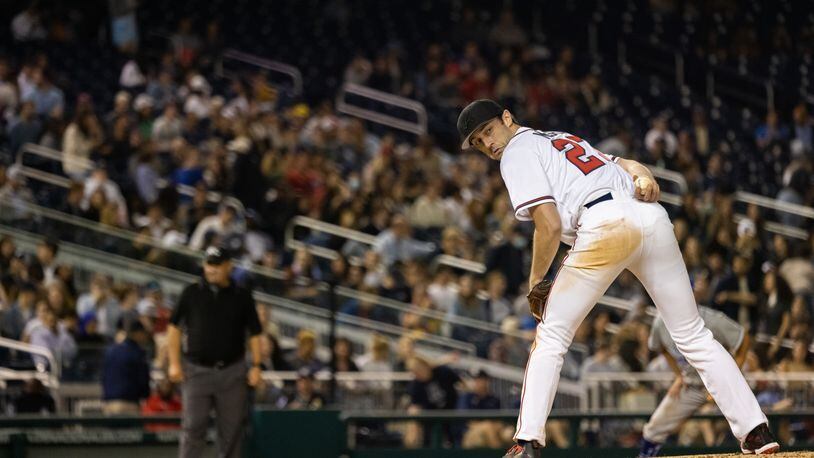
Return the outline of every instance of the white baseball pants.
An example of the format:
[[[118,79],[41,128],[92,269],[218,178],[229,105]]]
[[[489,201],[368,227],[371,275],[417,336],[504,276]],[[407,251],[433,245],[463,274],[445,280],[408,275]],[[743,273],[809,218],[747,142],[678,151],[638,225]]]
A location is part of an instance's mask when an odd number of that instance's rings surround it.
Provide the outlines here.
[[[686,269],[667,213],[659,204],[641,202],[614,192],[612,200],[600,203],[584,211],[580,217],[575,243],[565,259],[554,281],[542,322],[538,326],[526,369],[515,439],[545,443],[544,427],[556,393],[564,356],[578,327],[612,282],[625,268],[637,276],[655,303],[678,349],[698,372],[704,384],[726,418],[736,438],[742,440],[756,426],[767,421],[752,392],[730,354],[716,341],[699,316]]]

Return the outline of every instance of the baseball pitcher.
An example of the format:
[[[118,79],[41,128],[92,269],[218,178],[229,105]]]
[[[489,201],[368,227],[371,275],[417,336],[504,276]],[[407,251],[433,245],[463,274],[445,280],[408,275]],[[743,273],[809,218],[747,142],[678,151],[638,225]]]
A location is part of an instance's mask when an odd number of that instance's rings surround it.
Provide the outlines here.
[[[734,360],[705,326],[695,303],[687,272],[667,212],[658,204],[659,188],[649,170],[637,162],[602,154],[581,138],[567,133],[538,131],[518,124],[510,112],[491,100],[477,100],[464,108],[457,121],[463,149],[474,147],[494,160],[498,161],[517,219],[534,222],[533,253],[529,282],[531,311],[540,319],[527,365],[515,438],[517,442],[504,457],[538,457],[545,442],[544,425],[553,403],[563,359],[577,328],[614,279],[626,268],[635,274],[653,299],[678,350],[694,368],[723,413],[745,453],[774,453],[780,448],[768,429],[767,420]],[[551,284],[542,281],[556,253],[560,240],[572,247]]]

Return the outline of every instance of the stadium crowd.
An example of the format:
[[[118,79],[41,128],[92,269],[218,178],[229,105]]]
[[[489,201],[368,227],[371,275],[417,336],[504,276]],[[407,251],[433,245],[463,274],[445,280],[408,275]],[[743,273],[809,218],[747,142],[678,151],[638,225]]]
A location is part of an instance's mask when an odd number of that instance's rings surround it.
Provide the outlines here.
[[[350,299],[339,304],[342,313],[403,326],[415,332],[392,350],[385,339],[374,338],[366,355],[353,356],[351,343],[340,339],[333,350],[341,371],[411,370],[415,375],[410,404],[426,409],[456,407],[459,376],[414,355],[413,340],[424,335],[441,335],[476,344],[479,357],[521,367],[527,356],[526,342],[511,333],[534,329],[525,298],[531,227],[516,222],[497,167],[477,152],[449,149],[428,134],[414,139],[338,113],[330,101],[294,100],[262,72],[248,72],[226,81],[214,73],[224,47],[216,22],[204,30],[185,17],[158,57],[126,54],[111,107],[80,91],[68,98],[58,82],[72,76],[54,68],[45,52],[0,57],[0,142],[8,161],[0,166],[0,198],[11,211],[2,218],[25,227],[30,215],[12,203],[22,200],[46,205],[65,213],[137,233],[130,247],[118,247],[119,254],[156,264],[173,266],[169,254],[177,246],[200,250],[213,242],[229,246],[242,261],[286,272],[282,293],[310,304],[326,305],[314,286],[324,281],[408,303],[413,311],[400,312],[366,300]],[[814,290],[814,242],[810,221],[790,213],[768,214],[755,204],[738,209],[733,193],[747,183],[768,183],[779,201],[812,206],[814,199],[811,183],[814,125],[803,101],[787,113],[767,112],[742,150],[733,148],[723,120],[712,121],[702,102],[685,111],[657,109],[644,130],[615,122],[620,95],[611,76],[595,72],[571,46],[538,47],[508,9],[490,27],[471,10],[463,10],[457,42],[426,44],[418,67],[395,45],[355,55],[345,65],[344,80],[417,99],[431,112],[453,113],[474,98],[496,98],[532,128],[561,129],[552,119],[596,118],[606,128],[575,131],[602,151],[681,172],[689,186],[679,205],[668,205],[699,304],[721,310],[750,331],[778,339],[756,344],[747,370],[810,371]],[[20,256],[11,237],[0,239],[0,330],[3,336],[45,346],[60,356],[67,377],[93,378],[101,375],[106,359],[82,358],[82,349],[119,344],[141,329],[151,335],[154,369],[167,367],[162,342],[172,304],[156,282],[140,285],[114,283],[103,274],[94,275],[87,286],[75,281],[71,266],[57,263],[58,243],[47,239],[33,256]],[[577,381],[583,372],[665,370],[660,357],[647,348],[649,298],[632,275],[625,272],[607,293],[636,304],[628,313],[599,306],[578,331],[562,375]],[[297,336],[294,347],[284,351],[268,305],[261,304],[267,368],[300,371],[294,392],[282,394],[265,385],[257,396],[281,407],[321,407],[326,401],[313,385],[313,375],[329,363],[318,356],[316,336],[306,329]],[[300,234],[305,242],[337,251],[338,259],[328,260],[285,246],[286,225],[297,214],[376,236],[373,246],[315,232]],[[35,8],[21,11],[11,24],[15,41],[30,45],[48,36]],[[62,164],[17,161],[26,142],[62,150]],[[71,178],[65,189],[39,183],[22,173],[19,163]],[[484,263],[487,273],[480,275],[431,262],[440,254]],[[772,219],[809,232],[807,241],[767,232],[766,221]],[[426,382],[438,378],[450,394],[441,405],[426,399]],[[506,336],[456,324],[456,316],[498,324]],[[462,405],[494,406],[481,385]],[[763,400],[786,409],[796,401],[776,398],[769,386]],[[175,409],[170,387],[162,385],[153,395]],[[211,202],[209,191],[236,198]],[[444,313],[451,321],[434,318],[427,311]],[[783,338],[795,342],[790,350],[778,344]],[[179,185],[193,189],[192,195],[179,193]],[[23,364],[7,353],[7,364]],[[747,216],[735,223],[736,209]],[[135,401],[149,395],[141,389]],[[620,325],[612,335],[607,325]]]

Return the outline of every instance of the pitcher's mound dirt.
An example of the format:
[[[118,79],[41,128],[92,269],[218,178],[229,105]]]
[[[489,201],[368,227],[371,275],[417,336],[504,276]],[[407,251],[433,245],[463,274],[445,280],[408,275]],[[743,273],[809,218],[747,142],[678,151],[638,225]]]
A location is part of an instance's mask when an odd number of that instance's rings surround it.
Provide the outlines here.
[[[767,457],[788,458],[814,458],[814,452],[806,451],[794,451],[792,452],[783,452],[772,455],[766,455]],[[733,453],[731,454],[723,454],[701,455],[674,456],[670,458],[742,458],[755,455],[744,455],[740,453]]]

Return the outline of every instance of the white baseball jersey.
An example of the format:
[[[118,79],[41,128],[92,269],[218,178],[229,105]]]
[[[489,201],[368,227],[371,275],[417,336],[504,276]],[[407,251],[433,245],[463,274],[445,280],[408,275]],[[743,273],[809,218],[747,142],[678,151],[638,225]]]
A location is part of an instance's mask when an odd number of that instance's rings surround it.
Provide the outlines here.
[[[517,220],[530,221],[529,208],[548,202],[555,202],[562,224],[562,242],[573,246],[580,214],[586,204],[610,191],[616,191],[633,196],[634,186],[631,176],[615,163],[618,159],[595,150],[588,142],[574,135],[562,132],[544,132],[521,126],[509,141],[504,150],[500,162],[501,174],[508,190]]]

